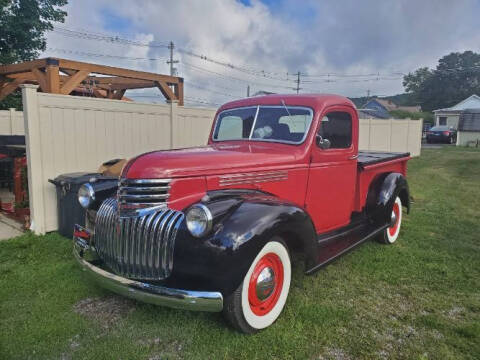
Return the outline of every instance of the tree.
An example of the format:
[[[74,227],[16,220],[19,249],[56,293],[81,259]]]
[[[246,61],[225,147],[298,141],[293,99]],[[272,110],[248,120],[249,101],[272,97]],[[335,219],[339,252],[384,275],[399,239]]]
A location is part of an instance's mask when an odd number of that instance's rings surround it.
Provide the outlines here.
[[[466,51],[462,53],[452,53],[441,58],[438,63],[436,69],[420,68],[415,71],[404,76],[403,83],[407,93],[411,93],[416,101],[422,106],[422,110],[429,111],[441,108],[450,107],[473,94],[480,94],[480,55],[471,51]]]
[[[69,0],[0,0],[0,64],[7,64],[31,60],[37,58],[41,51],[45,51],[46,45],[45,31],[53,30],[53,22],[63,22],[67,13],[59,8],[66,5]],[[0,102],[0,108],[17,107],[22,103],[18,93],[12,94]]]

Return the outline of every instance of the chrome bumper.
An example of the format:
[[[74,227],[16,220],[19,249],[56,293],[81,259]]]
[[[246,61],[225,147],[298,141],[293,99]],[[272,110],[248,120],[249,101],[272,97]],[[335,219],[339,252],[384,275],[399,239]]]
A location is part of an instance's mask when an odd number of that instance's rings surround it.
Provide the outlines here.
[[[94,265],[86,259],[95,258],[93,249],[82,239],[74,238],[74,248],[73,252],[77,260],[83,269],[98,283],[103,287],[120,295],[134,299],[143,302],[175,308],[198,311],[219,312],[223,310],[223,295],[219,292],[209,292],[174,289],[138,281],[132,280],[113,274]]]

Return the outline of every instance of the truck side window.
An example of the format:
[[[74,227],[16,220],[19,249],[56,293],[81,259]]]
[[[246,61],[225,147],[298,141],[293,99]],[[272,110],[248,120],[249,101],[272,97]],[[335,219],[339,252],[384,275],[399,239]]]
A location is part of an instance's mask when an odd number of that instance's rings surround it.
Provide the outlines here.
[[[216,139],[221,140],[238,139],[242,139],[243,125],[243,121],[241,117],[233,116],[227,116],[223,118],[217,131]]]
[[[330,142],[330,148],[349,148],[352,143],[352,119],[350,114],[345,112],[330,112],[322,119],[320,128],[318,134],[324,139],[328,139]]]

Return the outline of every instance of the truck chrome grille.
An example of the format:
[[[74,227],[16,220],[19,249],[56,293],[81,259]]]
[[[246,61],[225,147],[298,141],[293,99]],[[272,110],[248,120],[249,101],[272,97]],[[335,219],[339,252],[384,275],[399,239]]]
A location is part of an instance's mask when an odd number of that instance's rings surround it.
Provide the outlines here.
[[[100,257],[116,273],[129,278],[149,280],[162,280],[169,276],[173,267],[173,254],[176,235],[179,227],[184,217],[183,213],[166,207],[149,209],[139,216],[127,217],[119,216],[117,199],[111,198],[104,201],[97,212],[94,239],[95,247]]]
[[[128,212],[143,208],[167,206],[167,201],[169,197],[170,184],[171,180],[169,179],[124,179],[119,180],[118,195],[118,199],[121,213],[129,214]]]

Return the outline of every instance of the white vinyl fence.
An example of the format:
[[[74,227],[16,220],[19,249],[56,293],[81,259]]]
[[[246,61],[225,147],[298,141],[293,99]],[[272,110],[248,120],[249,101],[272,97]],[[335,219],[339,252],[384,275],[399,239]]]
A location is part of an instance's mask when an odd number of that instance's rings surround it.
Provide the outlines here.
[[[22,90],[25,119],[30,204],[32,228],[38,235],[58,229],[55,187],[47,181],[61,174],[80,171],[95,172],[103,162],[116,158],[129,158],[148,151],[202,145],[206,144],[215,109],[191,109],[177,106],[176,102],[168,104],[146,104],[122,101],[41,93],[37,93],[35,85],[24,85]]]
[[[178,107],[176,102],[165,104],[148,104],[113,100],[42,93],[37,93],[37,86],[26,84],[22,88],[28,168],[30,207],[32,224],[32,229],[37,235],[58,229],[55,186],[47,181],[61,174],[73,172],[95,172],[103,162],[116,158],[129,158],[144,152],[155,150],[197,146],[206,144],[216,109]],[[416,156],[420,153],[421,121],[385,120],[362,120],[360,130],[360,141],[361,149],[387,151],[409,151]]]
[[[24,128],[24,120],[22,111],[17,111],[13,108],[8,110],[0,110],[0,135],[25,135]]]
[[[359,134],[359,150],[396,152],[409,152],[413,156],[419,156],[421,151],[421,143],[423,120],[399,119],[360,119]]]

